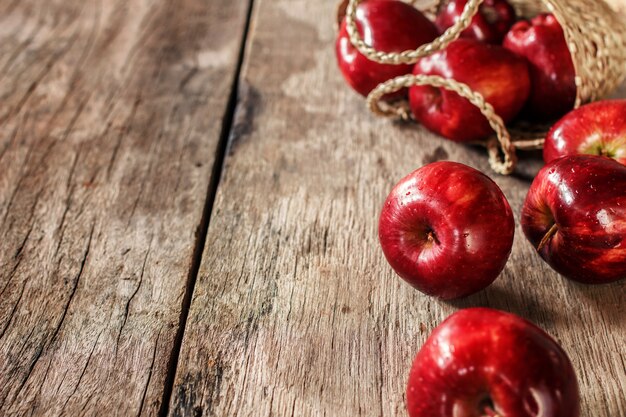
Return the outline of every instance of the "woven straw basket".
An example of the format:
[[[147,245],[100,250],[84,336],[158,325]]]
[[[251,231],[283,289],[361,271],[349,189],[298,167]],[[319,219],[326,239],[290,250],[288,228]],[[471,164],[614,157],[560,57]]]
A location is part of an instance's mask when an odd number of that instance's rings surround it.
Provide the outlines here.
[[[575,107],[598,99],[613,91],[626,76],[626,25],[621,17],[602,0],[509,0],[521,17],[529,18],[543,12],[553,13],[563,28],[576,71],[577,96]],[[516,149],[538,149],[542,147],[545,128],[526,126],[516,129],[508,129],[489,103],[478,93],[471,90],[467,85],[437,76],[415,75],[405,75],[384,82],[371,92],[367,99],[368,106],[376,115],[407,119],[411,117],[406,103],[390,104],[380,100],[383,95],[414,85],[427,85],[444,88],[453,91],[466,98],[486,116],[496,135],[486,142],[491,166],[496,172],[506,175],[512,173],[516,165]],[[365,56],[372,61],[388,64],[413,64],[421,58],[446,48],[448,44],[457,39],[462,31],[468,27],[483,0],[469,0],[463,12],[457,22],[431,43],[423,45],[417,49],[398,53],[387,53],[376,50],[364,43],[359,34],[355,21],[356,6],[364,0],[343,0],[339,6],[338,17],[346,16],[348,33],[352,44]],[[447,0],[439,0],[422,9],[428,16],[436,12]]]

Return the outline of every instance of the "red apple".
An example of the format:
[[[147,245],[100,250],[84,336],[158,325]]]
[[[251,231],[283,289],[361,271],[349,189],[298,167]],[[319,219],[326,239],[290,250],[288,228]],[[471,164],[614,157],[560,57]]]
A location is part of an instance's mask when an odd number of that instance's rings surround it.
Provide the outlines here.
[[[387,52],[399,52],[415,49],[423,44],[433,41],[439,34],[434,24],[415,8],[408,4],[398,0],[369,0],[358,5],[356,12],[356,21],[358,29],[365,43],[380,51]],[[348,84],[361,95],[366,96],[379,84],[392,78],[410,73],[412,69],[412,65],[398,65],[382,64],[371,61],[363,55],[351,44],[344,19],[341,26],[336,43],[336,56],[341,71]],[[407,94],[406,91],[397,95]]]
[[[461,33],[461,37],[473,39],[483,42],[498,44],[501,43],[504,37],[516,20],[516,14],[514,8],[505,0],[486,0],[479,6],[479,10],[472,20],[470,26]],[[462,13],[468,1],[469,0],[452,0],[440,11],[436,19],[435,23],[439,30],[442,32],[454,25]]]
[[[487,102],[493,106],[497,114],[506,122],[512,120],[523,107],[530,90],[530,81],[527,65],[524,59],[499,46],[485,44],[474,40],[460,39],[451,44],[444,50],[422,59],[415,66],[413,74],[439,75],[445,78],[451,78],[466,84],[475,91],[481,93]],[[466,99],[453,92],[429,86],[415,86],[410,88],[409,96],[411,109],[416,119],[430,130],[452,140],[460,142],[477,141],[485,138],[493,132],[487,120],[478,109]]]
[[[621,100],[611,100],[592,103],[571,112],[563,118],[551,129],[546,138],[544,149],[544,159],[547,163],[564,155],[584,154],[601,155],[611,157],[626,166],[626,100]]]
[[[379,239],[386,258],[398,275],[420,291],[444,299],[460,298],[481,290],[493,282],[503,269],[511,251],[514,233],[514,220],[509,204],[500,189],[489,177],[470,167],[455,162],[436,162],[418,169],[400,181],[388,196],[381,213],[379,224]]]
[[[533,182],[523,206],[521,221],[525,235],[546,262],[559,273],[570,279],[589,284],[602,284],[626,278],[626,166],[606,157],[586,155],[574,155],[556,159],[542,169]]]
[[[409,417],[578,417],[580,412],[578,387],[575,373],[567,355],[551,337],[535,325],[515,315],[487,308],[471,308],[454,313],[435,329],[415,358],[410,374],[407,389],[407,406]]]
[[[565,39],[564,33],[559,23],[552,14],[541,14],[530,21],[521,21],[515,24],[506,36],[503,44],[506,48],[527,59],[530,64],[531,90],[529,100],[525,109],[525,114],[531,119],[537,121],[546,121],[553,120],[561,116],[573,108],[576,97],[575,71],[573,61]]]

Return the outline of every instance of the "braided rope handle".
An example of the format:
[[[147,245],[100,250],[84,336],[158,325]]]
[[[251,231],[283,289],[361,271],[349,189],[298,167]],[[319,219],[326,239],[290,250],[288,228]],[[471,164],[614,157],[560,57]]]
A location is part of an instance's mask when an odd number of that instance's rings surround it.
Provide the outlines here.
[[[488,140],[486,144],[489,155],[489,162],[494,171],[503,175],[508,175],[513,172],[517,163],[515,148],[510,135],[503,121],[496,113],[492,105],[488,103],[480,93],[474,91],[467,85],[454,80],[432,75],[403,75],[387,81],[377,86],[367,97],[367,105],[373,113],[387,117],[407,119],[410,115],[406,107],[389,105],[380,99],[384,96],[412,86],[429,86],[443,88],[449,91],[454,92],[470,101],[470,103],[477,107],[487,119],[490,125],[495,132],[496,136]]]
[[[427,5],[419,6],[415,4],[419,2],[419,0],[406,0],[409,5],[410,3],[413,7],[417,8],[430,19],[433,20],[435,19],[444,2],[441,0],[434,0],[431,5]]]
[[[516,150],[527,151],[541,150],[544,148],[545,138],[550,129],[550,126],[527,127],[519,126],[507,127],[512,138]]]
[[[478,12],[479,7],[484,0],[469,0],[466,5],[462,13],[457,20],[454,25],[449,28],[441,35],[430,43],[425,44],[414,50],[408,50],[400,53],[379,51],[364,42],[359,33],[355,19],[357,6],[364,0],[349,0],[346,12],[347,31],[352,45],[362,54],[370,60],[380,63],[385,64],[399,65],[404,64],[414,64],[421,58],[442,50],[446,48],[450,43],[459,38],[460,34],[470,25],[473,18]]]

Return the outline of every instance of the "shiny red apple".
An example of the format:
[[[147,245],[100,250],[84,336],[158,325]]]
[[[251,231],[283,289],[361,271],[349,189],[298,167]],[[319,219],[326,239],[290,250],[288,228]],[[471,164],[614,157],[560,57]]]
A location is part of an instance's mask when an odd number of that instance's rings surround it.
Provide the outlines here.
[[[586,155],[574,155],[556,159],[542,169],[533,182],[523,206],[521,221],[524,233],[543,259],[559,273],[570,279],[589,284],[602,284],[626,278],[626,166],[606,157]]]
[[[546,163],[565,155],[584,154],[601,155],[613,158],[626,166],[626,99],[601,101],[586,105],[569,113],[563,118],[551,129],[546,138],[543,153]]]
[[[487,176],[470,167],[455,162],[436,162],[418,169],[400,181],[386,199],[379,221],[379,240],[387,260],[398,275],[420,291],[444,299],[453,299],[469,295],[486,287],[494,281],[503,269],[511,251],[514,233],[514,220],[509,204],[499,187]]]
[[[492,105],[499,116],[506,122],[512,120],[524,106],[530,90],[530,80],[526,60],[499,46],[486,44],[474,40],[460,39],[451,44],[444,50],[422,59],[415,66],[413,74],[437,75],[447,78],[451,78],[468,85],[471,89],[482,94],[486,101]],[[464,142],[481,140],[493,133],[488,121],[476,107],[456,93],[439,88],[428,86],[413,86],[409,92],[410,104],[414,117],[428,129],[454,141]]]
[[[356,22],[359,32],[365,43],[382,52],[400,52],[414,49],[435,39],[438,35],[438,31],[434,24],[415,8],[408,4],[398,0],[370,0],[359,4],[356,11]],[[336,56],[341,71],[345,79],[351,87],[361,95],[366,96],[379,84],[394,77],[411,73],[412,65],[398,65],[382,64],[371,61],[363,55],[351,44],[344,19],[341,26],[336,43]],[[406,94],[406,91],[397,95]]]
[[[551,14],[542,14],[529,21],[521,21],[515,24],[506,36],[503,44],[506,48],[527,59],[530,65],[531,89],[530,97],[524,112],[527,117],[536,121],[547,121],[557,119],[573,108],[576,97],[575,70],[571,55],[567,45],[563,30],[556,18]]]
[[[578,386],[575,373],[567,354],[549,335],[533,324],[513,314],[486,308],[472,308],[459,311],[449,317],[435,329],[415,358],[410,374],[406,394],[409,417],[578,417],[580,413]]]
[[[485,0],[479,7],[479,11],[473,18],[469,26],[461,33],[461,37],[473,39],[483,42],[498,44],[502,42],[503,38],[511,27],[516,21],[516,14],[514,8],[505,0]],[[441,32],[454,25],[462,13],[468,1],[469,0],[452,0],[446,4],[437,16],[435,23],[438,28]]]

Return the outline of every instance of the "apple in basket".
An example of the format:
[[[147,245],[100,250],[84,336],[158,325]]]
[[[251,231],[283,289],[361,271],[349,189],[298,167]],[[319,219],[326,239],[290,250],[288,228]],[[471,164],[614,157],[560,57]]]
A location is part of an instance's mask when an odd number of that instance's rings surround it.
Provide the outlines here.
[[[544,159],[546,163],[566,155],[582,154],[603,155],[614,159],[626,166],[626,100],[620,100],[609,100],[592,103],[584,106],[569,113],[553,126],[546,138],[544,148]]]
[[[478,12],[473,18],[469,26],[461,33],[461,37],[474,39],[483,42],[500,44],[504,37],[511,27],[516,21],[516,14],[514,8],[505,0],[485,0],[479,7]],[[468,1],[469,0],[453,0],[448,2],[438,14],[435,23],[439,30],[442,32],[454,25],[461,15]]]
[[[521,222],[524,233],[543,259],[559,273],[572,280],[590,284],[602,284],[626,278],[626,166],[604,156],[586,155],[572,155],[553,160],[540,171],[531,186],[522,209]]]
[[[568,48],[563,30],[556,18],[551,14],[542,14],[529,21],[521,21],[515,24],[506,36],[503,46],[528,60],[531,80],[531,90],[529,99],[524,111],[525,116],[534,121],[549,121],[559,118],[573,108],[576,97],[575,70],[571,54]]]
[[[413,6],[398,0],[370,0],[359,4],[356,11],[356,22],[359,32],[365,43],[382,52],[399,52],[416,49],[420,46],[433,40],[438,36],[438,31],[434,24]],[[412,65],[401,65],[381,64],[370,60],[359,52],[351,43],[347,31],[346,19],[344,17],[336,42],[336,55],[339,67],[345,79],[350,86],[361,95],[366,96],[379,84],[397,76],[408,74],[412,71]],[[399,96],[406,95],[405,91],[394,95]]]
[[[549,335],[533,324],[513,314],[486,308],[472,308],[459,311],[449,317],[435,329],[415,358],[410,373],[406,394],[408,413],[410,417],[578,417],[580,413],[578,385],[573,367],[566,353]]]
[[[379,221],[379,240],[388,262],[399,276],[424,293],[444,299],[453,299],[466,296],[485,288],[494,281],[503,269],[511,252],[514,234],[514,220],[509,204],[499,187],[487,176],[473,168],[457,163],[444,161],[427,165],[411,173],[397,184],[385,201]]]
[[[436,75],[452,79],[465,84],[474,91],[480,93],[487,102],[492,105],[495,111],[506,123],[512,120],[524,106],[530,91],[530,78],[526,61],[510,51],[498,46],[467,39],[458,39],[442,51],[421,59],[416,63],[413,74]],[[479,141],[494,133],[488,121],[478,108],[455,92],[432,86],[412,86],[409,91],[410,107],[415,118],[428,129],[449,139],[459,142]]]

